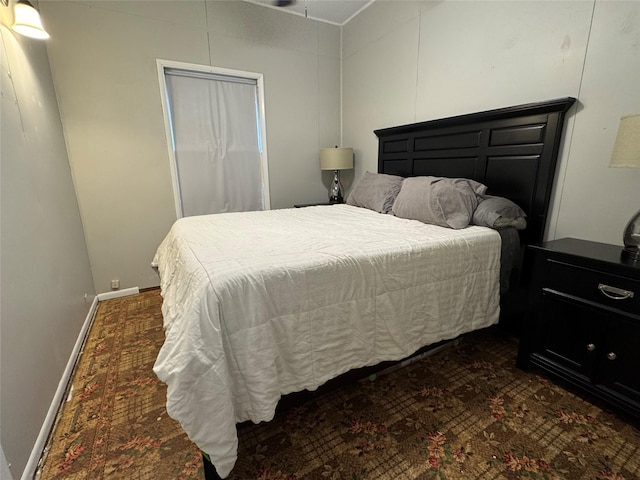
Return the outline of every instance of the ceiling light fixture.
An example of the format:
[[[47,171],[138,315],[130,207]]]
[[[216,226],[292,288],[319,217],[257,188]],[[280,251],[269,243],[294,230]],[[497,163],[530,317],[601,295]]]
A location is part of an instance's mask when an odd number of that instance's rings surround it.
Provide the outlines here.
[[[11,28],[17,33],[31,38],[40,39],[47,39],[51,37],[46,31],[43,26],[40,16],[38,12],[28,0],[18,0],[14,7],[14,22]]]

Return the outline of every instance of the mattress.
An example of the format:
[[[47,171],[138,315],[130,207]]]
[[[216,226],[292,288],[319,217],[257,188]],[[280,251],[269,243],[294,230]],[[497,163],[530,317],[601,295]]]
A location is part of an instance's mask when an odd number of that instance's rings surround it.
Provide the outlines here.
[[[154,258],[161,280],[165,340],[153,369],[167,387],[167,413],[179,422],[194,443],[207,454],[223,479],[231,472],[236,459],[237,444],[236,423],[249,420],[256,422],[272,420],[280,395],[306,389],[310,390],[351,369],[407,357],[421,347],[496,323],[499,315],[500,236],[495,230],[474,226],[457,231],[347,205],[336,205],[258,212],[229,213],[178,219],[159,247]]]

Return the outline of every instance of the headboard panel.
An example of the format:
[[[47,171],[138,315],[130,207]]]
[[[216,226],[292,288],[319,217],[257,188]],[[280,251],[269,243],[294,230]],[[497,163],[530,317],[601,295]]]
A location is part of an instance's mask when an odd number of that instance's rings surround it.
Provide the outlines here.
[[[528,225],[521,235],[524,243],[542,242],[545,228],[565,114],[576,100],[573,96],[549,101],[528,104],[376,130],[379,141],[378,172],[404,176],[433,176],[470,178],[487,185],[489,194],[510,198],[523,208],[527,214]]]

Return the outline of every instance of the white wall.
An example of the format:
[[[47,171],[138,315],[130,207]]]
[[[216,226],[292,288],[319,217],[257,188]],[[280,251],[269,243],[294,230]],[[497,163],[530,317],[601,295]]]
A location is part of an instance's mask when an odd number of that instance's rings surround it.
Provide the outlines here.
[[[178,1],[117,1],[42,2],[41,9],[52,39],[47,43],[97,291],[108,291],[110,279],[120,279],[122,288],[156,286],[159,280],[149,266],[153,253],[175,218],[168,159],[154,59],[160,58],[264,73],[272,208],[283,208],[298,203],[324,200],[330,175],[318,169],[318,149],[340,143],[340,28],[237,1],[186,0]],[[608,159],[619,115],[640,110],[639,94],[633,88],[638,77],[638,2],[545,1],[523,2],[419,2],[378,0],[342,29],[343,145],[355,147],[356,169],[344,177],[348,187],[351,176],[376,168],[377,144],[373,130],[382,127],[565,96],[577,96],[581,104],[570,112],[558,173],[559,183],[553,202],[549,237],[574,236],[620,244],[623,226],[636,208],[640,171],[607,169]],[[603,201],[583,188],[594,189],[596,185],[617,190]],[[584,221],[585,206],[591,220]]]
[[[585,238],[622,245],[622,232],[627,222],[640,207],[640,169],[608,168],[620,116],[629,113],[640,113],[640,2],[616,2],[598,1],[595,5],[593,22],[584,67],[584,74],[579,96],[581,107],[576,117],[569,154],[564,157],[564,181],[556,217],[555,237],[560,238],[569,236]]]
[[[569,112],[557,175],[558,183],[553,199],[548,238],[575,237],[622,245],[622,230],[631,216],[640,206],[640,170],[607,168],[618,122],[623,114],[640,111],[640,2],[608,1],[553,1],[483,2],[459,1],[420,2],[376,0],[376,2],[343,28],[343,141],[356,147],[356,176],[377,168],[377,139],[373,133],[374,129],[567,96],[578,97],[579,104]]]
[[[5,27],[11,10],[1,5],[0,50],[1,124],[0,129],[1,175],[1,218],[0,299],[1,306],[0,331],[0,422],[2,426],[0,442],[15,478],[20,477],[40,430],[77,337],[94,296],[94,290],[78,207],[66,152],[45,43],[15,35]]]
[[[271,203],[272,208],[292,207],[296,203],[326,200],[328,180],[319,170],[319,148],[340,143],[340,28],[239,1],[117,1],[41,2],[41,12],[51,37],[47,46],[58,97],[71,165],[76,183],[96,290],[109,290],[111,279],[119,279],[122,288],[155,286],[160,282],[149,265],[157,247],[175,219],[169,163],[156,68],[156,58],[264,73]]]

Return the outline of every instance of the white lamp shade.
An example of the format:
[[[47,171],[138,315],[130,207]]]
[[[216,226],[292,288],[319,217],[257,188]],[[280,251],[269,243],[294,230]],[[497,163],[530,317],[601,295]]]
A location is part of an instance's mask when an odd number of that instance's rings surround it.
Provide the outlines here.
[[[614,146],[610,163],[610,167],[621,167],[640,168],[640,114],[625,115],[621,118]]]
[[[50,37],[44,28],[39,14],[29,2],[22,0],[14,5],[14,21],[12,28],[15,32],[28,37],[38,39],[47,39]]]
[[[323,148],[320,152],[320,165],[322,170],[334,170],[353,169],[353,148],[337,148]]]

